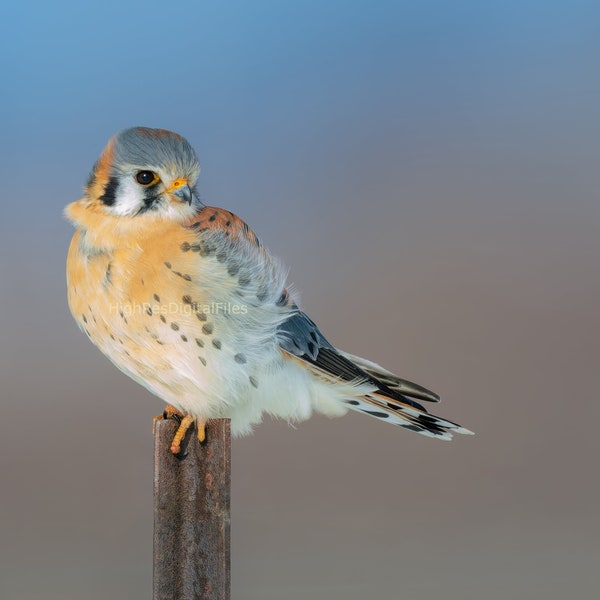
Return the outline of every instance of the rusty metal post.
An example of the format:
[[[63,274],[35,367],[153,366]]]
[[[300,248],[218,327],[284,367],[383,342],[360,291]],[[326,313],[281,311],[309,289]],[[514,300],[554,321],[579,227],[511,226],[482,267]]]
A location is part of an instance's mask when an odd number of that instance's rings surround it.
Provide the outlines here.
[[[178,424],[171,420],[157,421],[155,429],[154,484],[154,537],[153,600],[230,600],[230,488],[231,448],[229,419],[211,420],[206,427],[206,441],[201,444],[193,431],[187,438],[187,455],[183,458],[174,457],[168,449]]]

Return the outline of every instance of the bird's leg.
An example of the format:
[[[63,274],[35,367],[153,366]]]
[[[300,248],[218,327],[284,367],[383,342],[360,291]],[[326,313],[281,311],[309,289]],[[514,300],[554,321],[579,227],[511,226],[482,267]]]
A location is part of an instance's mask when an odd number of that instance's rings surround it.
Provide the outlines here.
[[[177,455],[181,453],[181,444],[187,432],[190,427],[194,422],[194,418],[190,415],[185,415],[181,420],[178,428],[172,441],[170,449],[173,455]]]
[[[197,419],[196,423],[197,427],[197,436],[200,443],[204,442],[206,438],[206,420]]]
[[[178,422],[179,426],[173,438],[170,449],[173,454],[177,455],[181,453],[181,444],[188,430],[193,424],[195,420],[191,415],[185,415],[171,405],[166,405],[162,415],[158,416],[153,419],[153,433],[155,427],[156,421],[164,419],[172,419]],[[206,420],[196,419],[197,431],[197,437],[200,442],[204,441],[206,437]]]

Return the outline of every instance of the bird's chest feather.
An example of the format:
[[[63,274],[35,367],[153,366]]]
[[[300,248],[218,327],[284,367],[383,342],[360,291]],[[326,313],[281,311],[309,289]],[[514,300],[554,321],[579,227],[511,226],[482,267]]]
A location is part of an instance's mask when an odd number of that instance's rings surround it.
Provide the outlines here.
[[[245,284],[243,265],[231,270],[231,262],[214,251],[208,252],[191,233],[177,231],[120,249],[90,250],[78,231],[73,238],[67,264],[69,305],[76,320],[94,344],[122,370],[164,398],[171,394],[181,398],[201,390],[212,393],[227,380],[230,387],[240,387],[254,381],[252,374],[255,365],[280,358],[272,351],[268,352],[265,342],[273,332],[277,316],[272,317],[257,298],[256,290]]]

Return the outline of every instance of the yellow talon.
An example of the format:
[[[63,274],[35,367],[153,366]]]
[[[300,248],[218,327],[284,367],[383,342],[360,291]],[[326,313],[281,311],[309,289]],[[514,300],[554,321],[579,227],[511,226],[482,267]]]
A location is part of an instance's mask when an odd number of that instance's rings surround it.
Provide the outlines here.
[[[206,421],[198,419],[196,422],[197,428],[197,436],[200,443],[204,442],[206,438]]]
[[[180,454],[181,450],[181,443],[191,425],[193,424],[194,418],[190,415],[185,415],[181,421],[172,442],[170,450],[174,454]]]
[[[204,442],[206,438],[206,420],[195,419],[190,415],[185,415],[179,411],[173,405],[166,405],[163,414],[153,418],[153,434],[155,433],[156,421],[167,419],[172,419],[178,422],[179,426],[173,438],[170,449],[172,453],[176,455],[181,453],[181,444],[187,432],[195,420],[197,429],[197,436],[200,443]]]

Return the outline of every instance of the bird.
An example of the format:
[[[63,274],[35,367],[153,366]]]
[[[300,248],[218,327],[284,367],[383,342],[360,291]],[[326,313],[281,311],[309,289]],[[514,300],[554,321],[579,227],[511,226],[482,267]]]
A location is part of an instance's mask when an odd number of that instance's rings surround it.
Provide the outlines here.
[[[196,188],[200,167],[196,152],[185,138],[169,130],[135,126],[114,134],[93,167],[81,198],[65,207],[65,217],[76,227],[67,255],[67,283],[69,308],[80,329],[119,369],[165,402],[164,418],[176,418],[180,424],[170,449],[175,454],[181,453],[181,443],[188,429],[195,424],[199,440],[204,440],[206,423],[211,419],[229,418],[233,436],[248,435],[266,414],[294,423],[308,419],[314,412],[338,417],[352,410],[440,441],[452,439],[453,434],[472,434],[468,429],[428,412],[421,402],[439,402],[439,395],[400,377],[371,361],[335,348],[300,306],[286,280],[287,272],[246,222],[228,210],[203,204]]]

